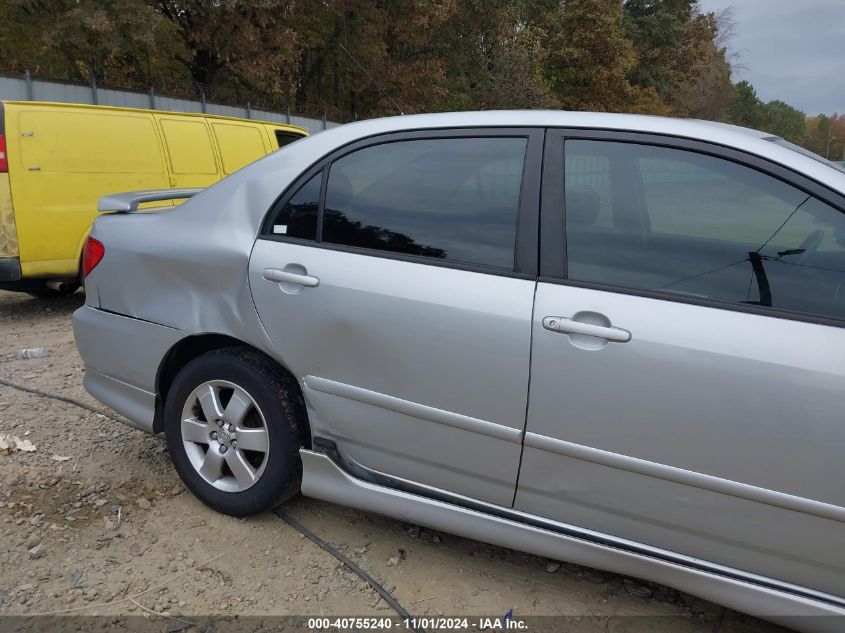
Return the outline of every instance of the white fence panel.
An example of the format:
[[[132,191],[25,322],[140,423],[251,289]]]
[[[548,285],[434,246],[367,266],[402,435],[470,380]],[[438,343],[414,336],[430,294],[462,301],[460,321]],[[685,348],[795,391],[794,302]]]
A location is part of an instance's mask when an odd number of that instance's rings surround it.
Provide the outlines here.
[[[54,82],[32,81],[32,92],[33,100],[40,101],[77,103],[93,104],[93,94],[92,87]]]
[[[118,90],[66,83],[14,77],[0,76],[0,100],[19,101],[30,100],[69,103],[93,104],[106,105],[123,107],[142,108],[180,112],[201,112],[243,118],[250,118],[284,124],[288,123],[299,126],[313,133],[339,124],[321,119],[219,104],[162,96],[145,93]]]
[[[26,82],[20,79],[0,76],[0,98],[8,100],[26,100],[27,98]]]
[[[97,92],[98,104],[123,107],[140,108],[150,108],[151,103],[150,96],[146,94],[115,90],[98,88]]]
[[[156,96],[155,101],[156,109],[181,112],[202,112],[202,103],[183,99]]]

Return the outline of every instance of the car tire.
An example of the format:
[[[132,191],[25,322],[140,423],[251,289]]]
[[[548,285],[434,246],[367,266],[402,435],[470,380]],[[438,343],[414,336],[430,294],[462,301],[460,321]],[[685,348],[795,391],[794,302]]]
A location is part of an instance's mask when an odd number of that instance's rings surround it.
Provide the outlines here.
[[[189,362],[176,376],[167,394],[164,410],[164,428],[167,446],[174,466],[185,485],[203,503],[219,512],[238,517],[259,513],[281,505],[300,491],[302,468],[298,450],[304,445],[305,415],[301,400],[288,377],[262,354],[245,348],[229,348],[206,353]]]

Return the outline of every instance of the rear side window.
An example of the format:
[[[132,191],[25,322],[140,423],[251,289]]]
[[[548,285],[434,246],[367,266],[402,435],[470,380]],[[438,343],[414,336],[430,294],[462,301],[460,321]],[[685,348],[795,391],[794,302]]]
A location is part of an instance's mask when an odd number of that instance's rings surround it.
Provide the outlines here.
[[[174,174],[197,174],[206,175],[217,174],[216,162],[210,136],[205,122],[197,120],[159,119],[161,126],[170,160],[171,168]]]
[[[303,138],[303,135],[291,132],[280,130],[275,130],[275,137],[277,142],[278,148],[281,148],[292,143],[297,140]]]
[[[265,155],[266,151],[261,130],[256,127],[247,125],[223,123],[213,123],[212,126],[221,156],[224,174],[229,174]]]
[[[720,158],[685,150],[628,143],[570,140],[565,143],[566,235],[569,278],[580,281],[671,293],[725,302],[763,306],[845,320],[845,214],[793,186],[752,168]]]
[[[335,161],[330,167],[324,211],[322,241],[329,243],[513,270],[518,208],[527,138],[449,138],[413,140],[387,143],[358,150]]]
[[[272,218],[267,231],[272,234],[311,240],[316,239],[316,231],[322,176],[322,172],[318,172],[297,190],[277,212]]]

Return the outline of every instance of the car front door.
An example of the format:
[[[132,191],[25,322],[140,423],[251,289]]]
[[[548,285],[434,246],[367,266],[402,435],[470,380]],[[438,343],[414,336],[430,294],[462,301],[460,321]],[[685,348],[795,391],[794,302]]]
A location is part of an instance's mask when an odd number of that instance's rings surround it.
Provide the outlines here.
[[[541,273],[535,303],[529,412],[515,508],[619,538],[831,594],[841,594],[845,581],[845,477],[841,466],[845,440],[842,400],[845,389],[845,222],[841,198],[786,170],[740,153],[693,142],[625,134],[556,131],[547,137],[541,229]]]
[[[256,306],[280,359],[302,380],[313,436],[333,442],[346,465],[511,507],[513,502],[527,402],[532,306],[536,280],[536,252],[542,131],[503,129],[415,133],[368,140],[345,149],[310,170],[273,209],[250,258],[250,284]]]

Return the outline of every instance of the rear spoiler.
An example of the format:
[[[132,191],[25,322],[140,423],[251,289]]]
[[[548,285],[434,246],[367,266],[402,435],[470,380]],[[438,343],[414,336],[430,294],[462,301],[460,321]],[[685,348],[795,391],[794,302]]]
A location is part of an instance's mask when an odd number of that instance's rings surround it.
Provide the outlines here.
[[[107,212],[130,213],[136,211],[141,204],[151,202],[189,198],[201,192],[204,188],[184,188],[182,189],[166,189],[126,192],[107,195],[100,198],[98,204],[98,212]]]

